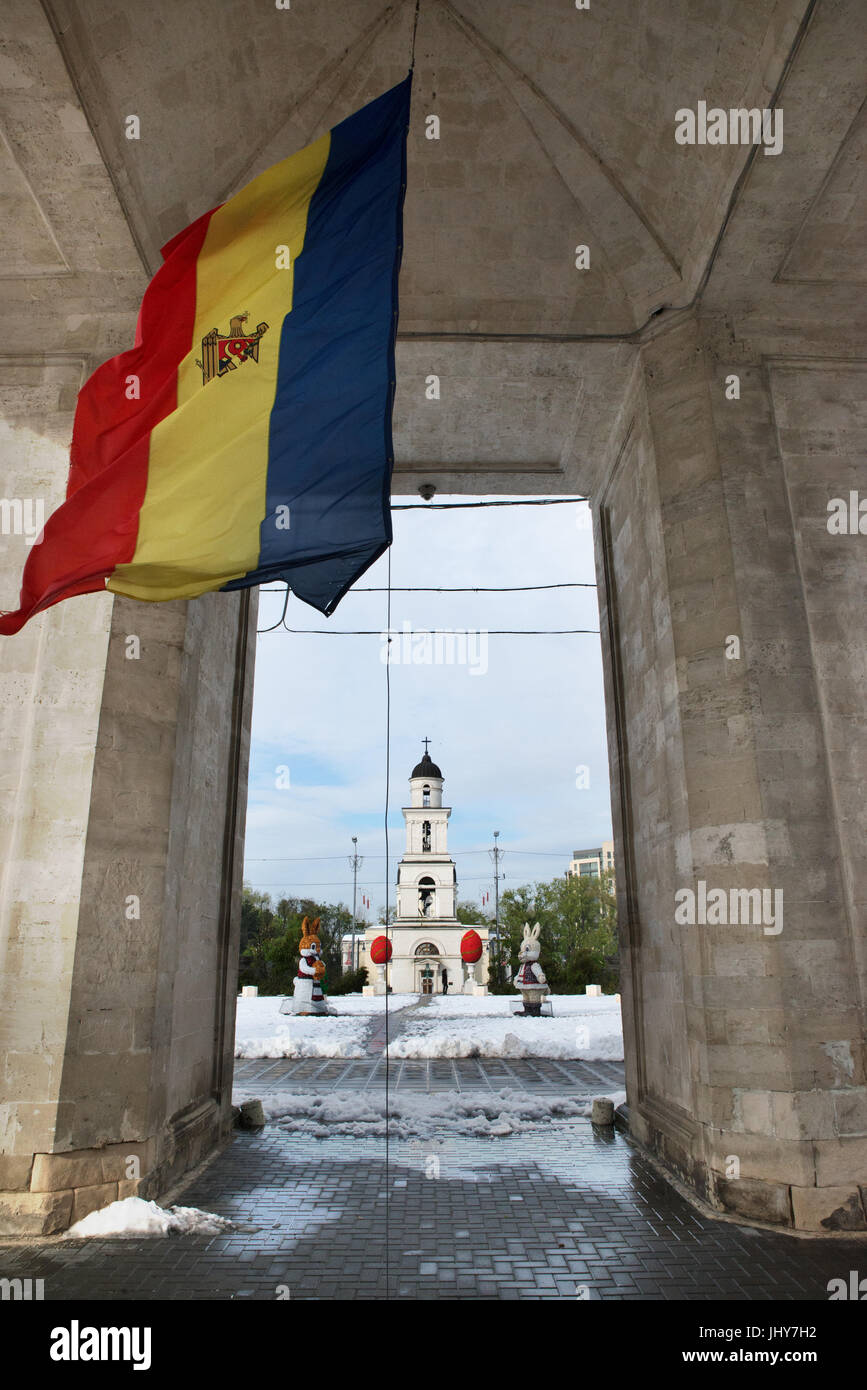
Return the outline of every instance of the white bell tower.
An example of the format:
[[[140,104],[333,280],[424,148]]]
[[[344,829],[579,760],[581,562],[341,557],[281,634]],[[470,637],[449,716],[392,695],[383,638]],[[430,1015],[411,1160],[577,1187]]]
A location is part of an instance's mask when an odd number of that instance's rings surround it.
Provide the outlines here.
[[[443,777],[440,769],[430,758],[427,747],[429,740],[425,739],[425,753],[410,775],[410,805],[403,808],[406,827],[406,849],[398,867],[396,928],[424,924],[454,925],[456,921],[457,889],[455,865],[447,850],[447,829],[451,808],[442,806]]]

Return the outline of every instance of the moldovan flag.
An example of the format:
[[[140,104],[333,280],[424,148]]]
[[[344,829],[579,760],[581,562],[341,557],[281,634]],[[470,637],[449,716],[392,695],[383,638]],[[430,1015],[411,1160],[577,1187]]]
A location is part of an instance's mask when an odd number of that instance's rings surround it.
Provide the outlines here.
[[[165,601],[285,579],[298,596],[326,615],[390,543],[391,420],[411,75],[317,141],[263,173],[223,205],[202,216],[163,248],[164,262],[144,294],[134,347],[99,367],[78,395],[66,499],[49,519],[26,561],[19,610],[0,616],[0,634],[15,634],[30,617],[65,598],[106,588],[142,601]]]

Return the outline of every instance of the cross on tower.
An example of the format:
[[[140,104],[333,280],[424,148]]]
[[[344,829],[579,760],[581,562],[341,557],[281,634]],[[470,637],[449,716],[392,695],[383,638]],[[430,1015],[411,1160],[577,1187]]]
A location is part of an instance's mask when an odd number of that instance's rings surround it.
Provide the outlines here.
[[[428,745],[430,741],[427,737],[423,741],[425,745],[425,752],[427,755],[428,749]]]

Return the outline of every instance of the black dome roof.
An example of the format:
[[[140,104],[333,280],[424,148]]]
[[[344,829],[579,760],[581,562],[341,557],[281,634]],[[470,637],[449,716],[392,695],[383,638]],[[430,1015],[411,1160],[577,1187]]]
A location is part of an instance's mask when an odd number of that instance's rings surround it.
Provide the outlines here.
[[[421,761],[416,765],[411,774],[411,779],[422,777],[430,777],[442,779],[443,775],[440,769],[431,759],[426,749]]]

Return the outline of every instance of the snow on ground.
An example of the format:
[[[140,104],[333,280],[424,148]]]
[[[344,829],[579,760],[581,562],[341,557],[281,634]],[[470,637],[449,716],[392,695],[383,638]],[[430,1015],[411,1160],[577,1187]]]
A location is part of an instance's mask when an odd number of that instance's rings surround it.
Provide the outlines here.
[[[389,1013],[396,1015],[397,1035],[388,1047],[391,1058],[482,1057],[545,1057],[563,1060],[620,1060],[624,1059],[620,1005],[612,996],[558,995],[552,997],[553,1016],[530,1019],[511,1014],[517,996],[438,995],[402,1019],[402,1012],[420,1001],[417,995],[397,994],[388,997]],[[296,1017],[279,1013],[282,996],[237,1000],[236,1058],[359,1058],[365,1056],[372,1027],[381,1017],[387,1001],[384,996],[351,995],[328,1000],[336,1016]]]
[[[65,1232],[66,1238],[163,1236],[171,1233],[213,1234],[233,1227],[232,1223],[224,1218],[192,1208],[177,1206],[162,1208],[157,1203],[133,1196],[113,1203],[82,1218]]]
[[[433,1003],[405,1020],[407,1025],[389,1045],[388,1054],[392,1058],[543,1057],[561,1060],[622,1060],[624,1055],[620,1005],[610,996],[556,996],[552,996],[553,1017],[528,1018],[511,1015],[512,999],[508,996],[435,996]]]
[[[302,1017],[280,1014],[284,996],[238,998],[237,1004],[235,1057],[240,1058],[363,1057],[366,1053],[366,1041],[372,1024],[381,1016],[385,1007],[386,997],[352,995],[328,999],[329,1007],[336,1009],[336,1015]],[[389,1010],[399,1011],[418,1001],[416,995],[391,995],[389,999]]]
[[[282,1130],[321,1139],[337,1136],[368,1137],[388,1137],[399,1139],[429,1139],[432,1134],[494,1138],[529,1132],[590,1115],[590,1105],[585,1099],[538,1095],[505,1087],[499,1091],[445,1092],[428,1093],[392,1092],[386,1101],[385,1091],[278,1092],[264,1100],[265,1116]],[[607,1093],[616,1106],[626,1100],[625,1091],[611,1091]]]
[[[430,996],[430,1002],[425,1007],[425,1014],[440,1017],[467,1016],[471,1017],[510,1016],[514,1007],[523,1005],[519,991],[509,995],[497,995],[477,996],[458,994],[438,994]],[[619,1010],[619,1005],[614,996],[557,995],[547,997],[555,1017],[570,1016]]]

